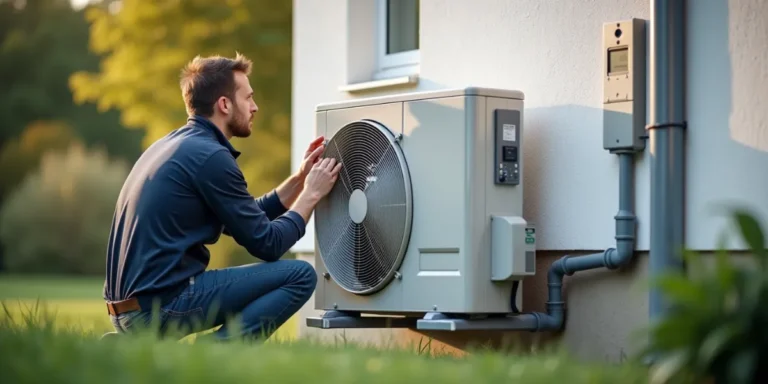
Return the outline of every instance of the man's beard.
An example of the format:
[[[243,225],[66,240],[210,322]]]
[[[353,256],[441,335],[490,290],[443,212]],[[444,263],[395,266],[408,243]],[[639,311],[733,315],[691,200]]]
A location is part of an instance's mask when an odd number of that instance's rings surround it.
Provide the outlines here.
[[[244,138],[249,137],[251,133],[250,126],[250,122],[248,118],[241,115],[239,110],[235,109],[234,111],[232,120],[228,122],[227,126],[229,130],[233,137]]]

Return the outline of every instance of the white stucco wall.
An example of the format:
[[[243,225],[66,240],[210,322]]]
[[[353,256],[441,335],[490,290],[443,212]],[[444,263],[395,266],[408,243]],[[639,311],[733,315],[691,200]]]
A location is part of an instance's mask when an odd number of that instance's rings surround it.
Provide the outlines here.
[[[546,1],[534,0],[421,0],[421,64],[419,85],[396,93],[470,85],[518,89],[526,93],[524,131],[526,144],[526,218],[538,225],[539,250],[603,249],[614,244],[614,218],[617,208],[618,160],[602,148],[601,23],[650,16],[649,0]],[[762,0],[698,0],[688,2],[687,103],[689,125],[687,191],[687,244],[694,249],[712,249],[724,223],[712,214],[714,204],[732,200],[757,210],[768,224],[768,25],[768,5]],[[351,95],[338,89],[350,80],[359,80],[373,53],[365,48],[371,36],[365,28],[371,0],[294,0],[293,167],[297,167],[307,144],[314,136],[314,105],[355,97],[383,95],[383,91]],[[637,161],[636,206],[639,223],[638,250],[649,249],[650,190],[648,149]],[[312,222],[305,236],[293,250],[299,252],[314,251]],[[581,184],[587,176],[596,180],[589,184]]]

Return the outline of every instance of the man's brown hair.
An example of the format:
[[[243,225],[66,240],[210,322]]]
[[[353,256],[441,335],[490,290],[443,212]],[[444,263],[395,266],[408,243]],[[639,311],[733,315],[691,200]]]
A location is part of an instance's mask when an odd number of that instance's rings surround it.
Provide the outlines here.
[[[205,57],[197,56],[185,66],[181,73],[180,86],[188,115],[196,114],[208,117],[213,116],[213,107],[218,99],[223,96],[233,99],[235,90],[234,70],[250,75],[252,62],[238,52],[234,59],[218,56]]]

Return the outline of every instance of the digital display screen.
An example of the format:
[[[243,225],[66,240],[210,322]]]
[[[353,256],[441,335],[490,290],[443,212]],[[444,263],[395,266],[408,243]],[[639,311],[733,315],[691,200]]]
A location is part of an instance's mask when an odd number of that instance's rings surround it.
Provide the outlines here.
[[[628,72],[628,48],[622,48],[609,50],[608,55],[608,70],[609,74],[620,72]]]

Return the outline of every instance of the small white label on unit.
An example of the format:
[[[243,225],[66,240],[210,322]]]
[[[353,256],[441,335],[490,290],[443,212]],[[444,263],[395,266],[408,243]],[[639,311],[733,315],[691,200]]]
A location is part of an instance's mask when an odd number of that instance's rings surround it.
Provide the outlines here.
[[[516,125],[514,124],[503,124],[502,129],[503,127],[503,140],[506,141],[512,141],[512,142],[516,141]]]

